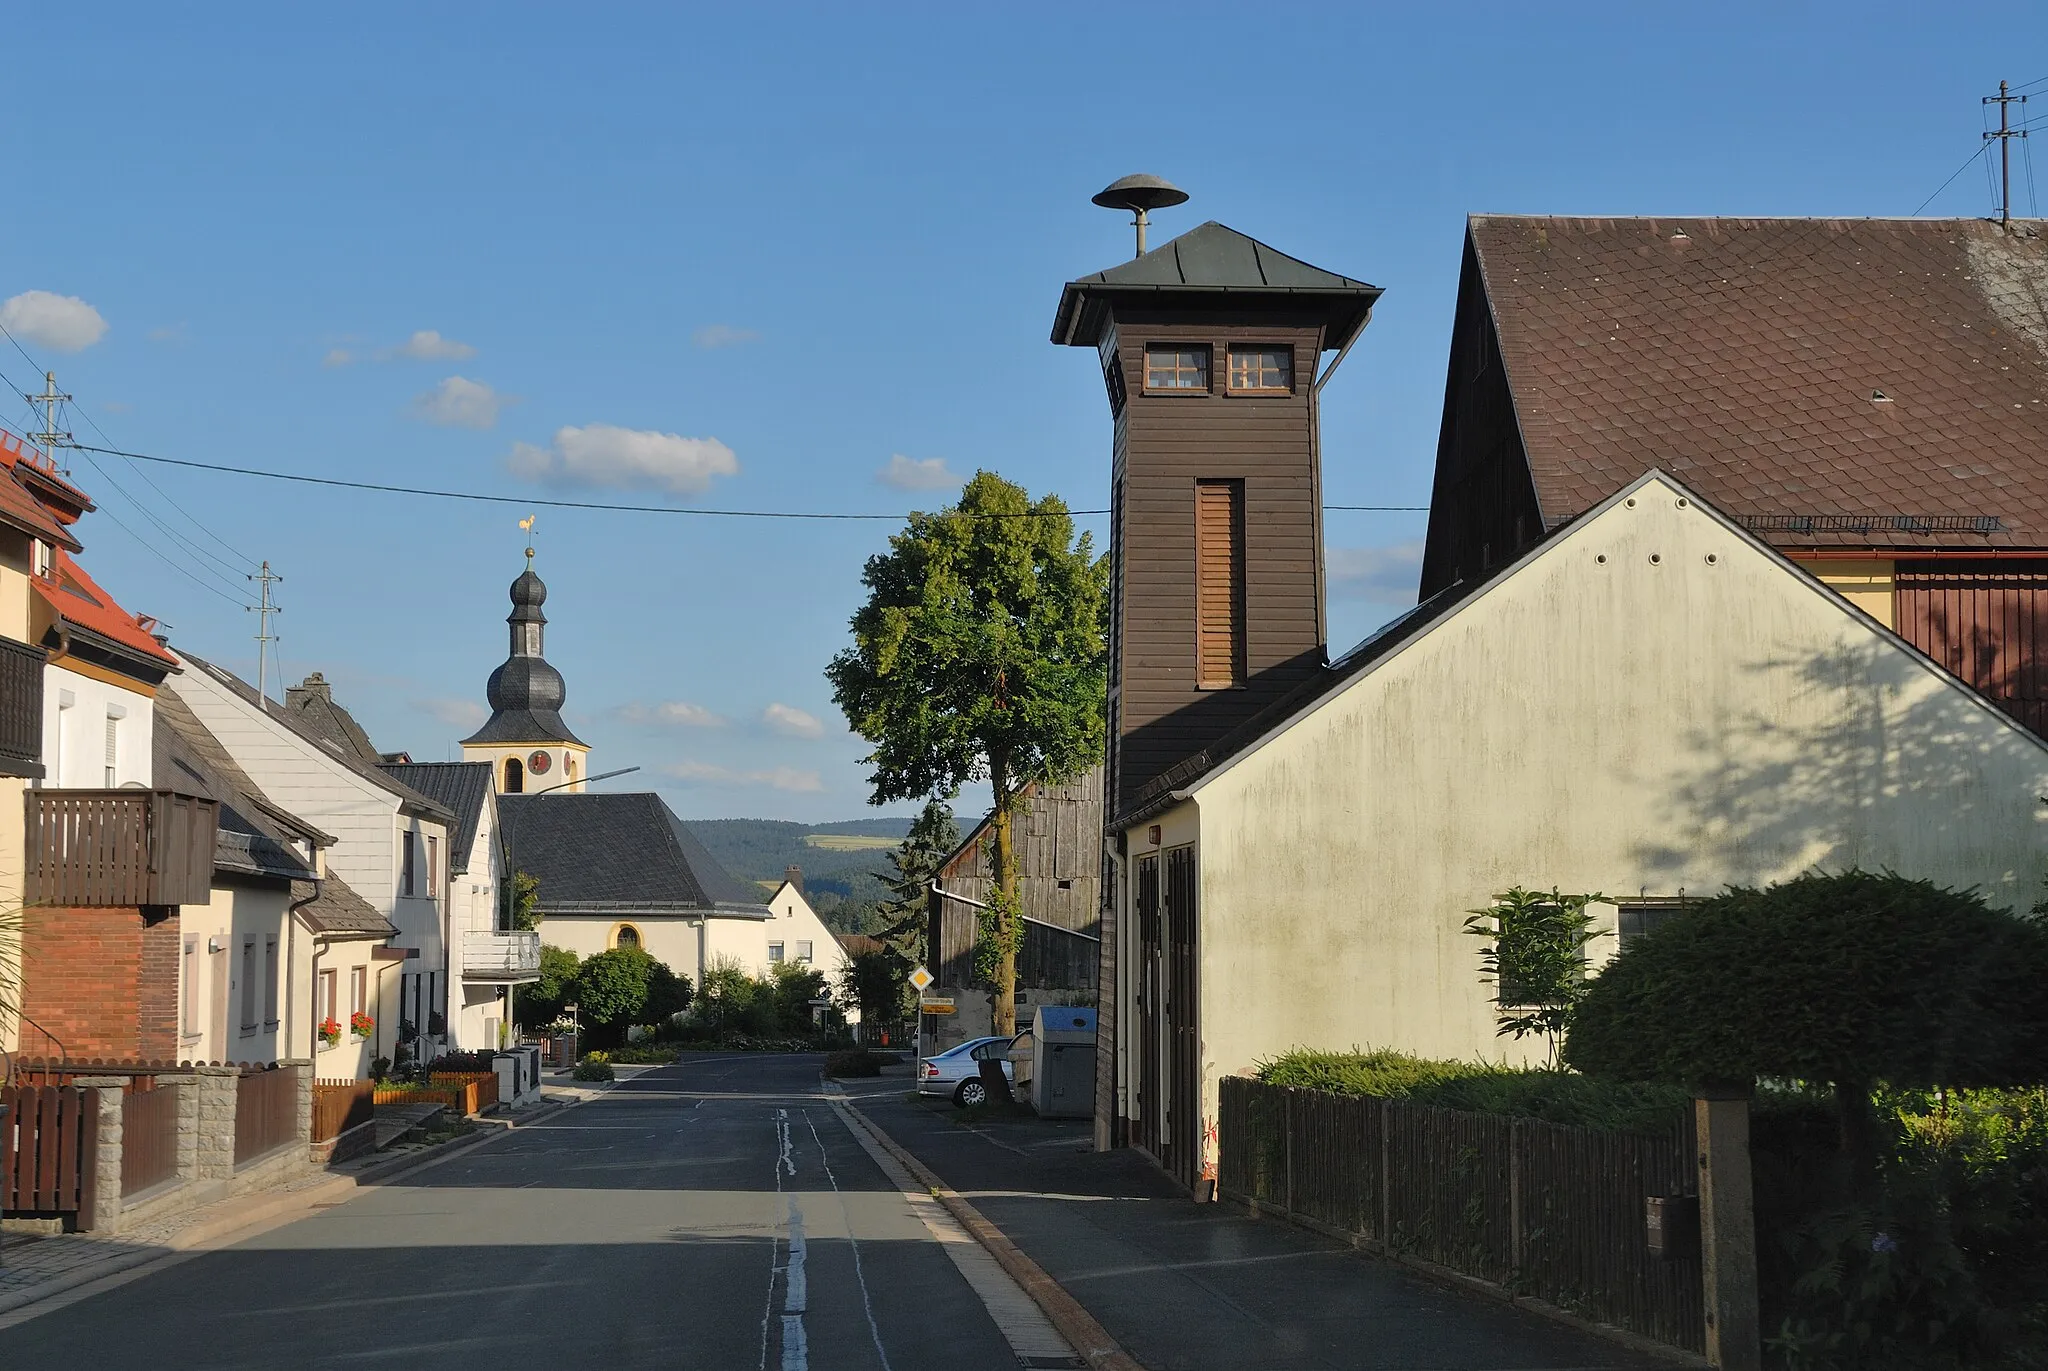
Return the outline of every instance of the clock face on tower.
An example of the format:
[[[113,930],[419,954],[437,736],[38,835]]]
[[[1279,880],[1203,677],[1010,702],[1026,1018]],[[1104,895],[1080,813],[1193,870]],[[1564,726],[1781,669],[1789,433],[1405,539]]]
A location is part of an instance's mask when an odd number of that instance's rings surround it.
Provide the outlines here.
[[[536,775],[543,775],[550,769],[552,762],[550,754],[545,751],[534,751],[528,759],[527,766],[530,773]]]

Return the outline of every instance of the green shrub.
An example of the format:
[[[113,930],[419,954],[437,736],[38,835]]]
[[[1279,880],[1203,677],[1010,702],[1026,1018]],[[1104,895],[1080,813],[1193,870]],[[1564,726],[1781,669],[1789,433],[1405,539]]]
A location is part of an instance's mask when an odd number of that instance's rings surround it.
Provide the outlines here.
[[[1299,1049],[1257,1067],[1258,1078],[1268,1083],[1344,1094],[1408,1100],[1420,1104],[1614,1130],[1659,1130],[1669,1125],[1690,1100],[1686,1091],[1669,1086],[1600,1081],[1568,1072],[1512,1068],[1494,1064],[1424,1059],[1388,1050],[1329,1053]]]
[[[622,1064],[669,1064],[677,1058],[677,1048],[675,1044],[644,1040],[639,1042],[608,1050],[604,1055],[610,1062]]]
[[[591,1052],[582,1058],[572,1072],[572,1078],[581,1081],[611,1081],[615,1079],[615,1071],[607,1054],[602,1052]]]
[[[830,1052],[826,1058],[823,1074],[828,1077],[875,1077],[880,1075],[883,1063],[879,1057],[862,1049]]]

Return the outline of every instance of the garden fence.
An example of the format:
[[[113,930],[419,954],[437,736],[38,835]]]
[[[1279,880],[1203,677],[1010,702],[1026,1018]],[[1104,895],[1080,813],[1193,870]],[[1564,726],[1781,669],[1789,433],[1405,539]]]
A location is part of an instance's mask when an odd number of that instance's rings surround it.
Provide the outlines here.
[[[238,1168],[298,1139],[298,1073],[286,1070],[261,1068],[245,1071],[239,1079],[235,1096],[235,1139],[234,1162]]]
[[[78,1213],[86,1202],[90,1178],[87,1157],[96,1144],[96,1118],[85,1109],[83,1091],[67,1086],[13,1086],[0,1091],[0,1170],[0,1210],[8,1214],[62,1215]]]
[[[178,1163],[178,1120],[184,1092],[191,1087],[178,1084],[157,1089],[152,1079],[148,1089],[133,1088],[122,1095],[122,1165],[121,1184],[123,1197],[133,1196],[176,1178]]]
[[[1695,1191],[1691,1113],[1675,1113],[1669,1128],[1657,1133],[1618,1132],[1434,1107],[1393,1099],[1339,1095],[1231,1077],[1221,1081],[1219,1135],[1221,1192],[1379,1249],[1415,1258],[1674,1347],[1696,1352],[1704,1349],[1702,1278],[1698,1257],[1660,1260],[1648,1249],[1644,1199]]]
[[[315,1081],[311,1141],[316,1144],[331,1141],[349,1130],[374,1120],[374,1083],[366,1081]]]

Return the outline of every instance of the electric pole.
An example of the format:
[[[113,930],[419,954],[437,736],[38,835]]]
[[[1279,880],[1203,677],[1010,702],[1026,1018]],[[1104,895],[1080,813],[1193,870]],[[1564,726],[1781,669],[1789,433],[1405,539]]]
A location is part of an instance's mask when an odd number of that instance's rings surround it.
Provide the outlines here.
[[[259,700],[267,700],[266,688],[268,647],[278,639],[270,631],[271,615],[282,613],[282,609],[271,600],[271,587],[273,583],[281,583],[284,578],[271,572],[268,562],[263,560],[259,574],[250,575],[246,578],[260,584],[260,603],[255,606],[244,606],[247,610],[259,613],[259,633],[255,636],[259,646],[259,665],[258,680]]]
[[[2009,124],[2009,108],[2012,103],[2027,104],[2028,97],[2024,95],[2015,96],[2008,93],[2008,82],[2001,80],[1998,95],[1982,98],[1984,104],[1998,103],[2000,124],[1997,130],[1983,133],[1985,139],[1998,139],[2001,159],[2001,194],[2000,221],[2002,225],[2010,225],[2011,189],[2009,148],[2012,137],[2026,138],[2028,134],[2026,128],[2014,129]]]
[[[58,446],[72,446],[73,435],[69,432],[56,429],[55,409],[58,404],[71,402],[73,396],[55,391],[54,372],[46,372],[46,390],[40,394],[24,394],[24,398],[32,405],[42,405],[45,419],[44,432],[27,435],[39,443],[43,449],[45,460],[55,467],[54,451]],[[70,474],[69,469],[60,469],[60,474],[68,478]]]

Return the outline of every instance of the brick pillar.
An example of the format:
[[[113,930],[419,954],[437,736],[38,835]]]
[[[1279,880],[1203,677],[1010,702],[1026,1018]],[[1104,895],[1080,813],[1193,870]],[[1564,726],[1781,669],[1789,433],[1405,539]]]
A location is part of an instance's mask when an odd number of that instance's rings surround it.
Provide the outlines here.
[[[85,1116],[94,1122],[94,1144],[83,1160],[88,1170],[83,1186],[84,1202],[77,1220],[80,1231],[108,1235],[118,1231],[123,1200],[122,1185],[124,1108],[123,1099],[124,1077],[83,1077],[72,1082],[82,1093]]]
[[[234,1174],[236,1104],[240,1070],[234,1067],[199,1066],[194,1068],[196,1110],[194,1179],[201,1181],[227,1180]]]
[[[291,1070],[296,1075],[296,1136],[299,1142],[310,1148],[312,1137],[313,1112],[314,1062],[312,1058],[279,1058],[276,1064],[279,1070]]]
[[[179,906],[155,906],[142,909],[141,920],[136,1016],[136,1033],[140,1056],[146,1061],[172,1061],[178,1057],[178,1002],[180,978],[181,919]]]

